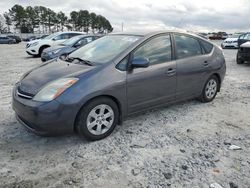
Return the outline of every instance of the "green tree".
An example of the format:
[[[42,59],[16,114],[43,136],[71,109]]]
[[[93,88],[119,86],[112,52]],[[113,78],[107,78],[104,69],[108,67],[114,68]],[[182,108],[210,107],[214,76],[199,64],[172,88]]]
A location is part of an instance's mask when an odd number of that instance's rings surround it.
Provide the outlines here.
[[[88,33],[89,29],[89,17],[90,19],[89,12],[86,10],[81,10],[79,11],[78,22],[80,26],[81,30],[83,30],[83,31]]]
[[[12,19],[12,21],[16,24],[14,24],[16,28],[20,29],[22,33],[22,30],[26,30],[26,18],[27,18],[25,9],[21,5],[17,5],[17,4],[13,6],[9,11],[10,15]]]
[[[66,24],[68,19],[66,15],[62,12],[61,11],[57,14],[58,21],[60,24],[60,28],[62,32],[64,28],[64,27]]]
[[[12,25],[12,21],[9,13],[7,12],[6,12],[3,14],[5,19],[5,24],[7,25],[7,29],[9,33],[10,31],[10,26]]]
[[[27,8],[26,6],[25,12],[26,10],[27,22],[27,28],[28,26],[33,33],[34,31],[34,29],[38,27],[39,27],[39,12],[36,11],[33,7],[29,6]]]
[[[90,13],[90,26],[92,30],[92,33],[95,33],[95,31],[97,23],[97,17],[95,13]]]
[[[73,30],[78,30],[78,24],[79,26],[78,22],[78,18],[79,14],[77,11],[72,11],[70,14],[70,20],[69,20],[73,27]]]

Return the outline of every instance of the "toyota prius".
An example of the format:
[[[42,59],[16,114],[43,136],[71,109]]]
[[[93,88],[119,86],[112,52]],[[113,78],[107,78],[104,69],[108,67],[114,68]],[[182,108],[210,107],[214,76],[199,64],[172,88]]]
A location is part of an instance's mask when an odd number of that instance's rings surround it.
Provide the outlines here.
[[[203,102],[211,102],[220,90],[226,71],[225,60],[221,48],[198,36],[184,32],[164,31],[162,32],[140,33],[123,33],[109,34],[86,45],[73,52],[66,58],[62,59],[58,58],[41,65],[24,74],[13,90],[13,98],[12,105],[18,120],[27,128],[33,132],[40,135],[75,132],[84,137],[91,140],[98,140],[106,137],[111,134],[115,127],[130,115],[143,111],[183,100],[196,98]]]

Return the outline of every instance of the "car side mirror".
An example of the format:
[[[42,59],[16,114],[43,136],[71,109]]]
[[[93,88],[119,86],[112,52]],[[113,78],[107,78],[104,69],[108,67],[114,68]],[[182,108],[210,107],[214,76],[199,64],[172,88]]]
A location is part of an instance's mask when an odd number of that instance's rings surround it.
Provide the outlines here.
[[[149,60],[145,58],[137,58],[133,60],[131,64],[132,68],[147,68],[149,65]]]

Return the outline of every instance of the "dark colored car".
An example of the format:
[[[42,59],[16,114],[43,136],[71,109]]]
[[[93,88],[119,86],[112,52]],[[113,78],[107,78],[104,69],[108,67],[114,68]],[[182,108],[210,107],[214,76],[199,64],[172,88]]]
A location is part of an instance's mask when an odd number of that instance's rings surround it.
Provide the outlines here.
[[[48,36],[50,35],[43,35],[39,37],[36,37],[36,39],[43,39]]]
[[[31,37],[24,38],[21,40],[28,42],[34,40],[36,40],[36,36],[29,36]]]
[[[239,36],[238,41],[238,46],[239,46],[248,41],[250,41],[250,32],[246,33],[245,33]]]
[[[79,35],[69,39],[58,45],[50,47],[45,49],[41,55],[41,59],[43,62],[62,56],[66,57],[67,55],[71,53],[77,49],[98,38],[100,38],[100,36],[90,35]]]
[[[22,41],[20,37],[19,36],[11,35],[6,36],[13,39],[15,39],[16,43],[20,43]]]
[[[15,39],[14,39],[7,37],[0,37],[0,44],[12,44],[16,43]]]
[[[91,140],[101,139],[111,134],[117,124],[121,123],[123,119],[130,115],[153,108],[183,100],[198,98],[203,102],[209,102],[213,100],[220,89],[226,70],[225,60],[221,49],[208,41],[196,35],[172,31],[146,33],[132,33],[110,34],[92,42],[71,53],[66,60],[56,59],[31,70],[25,74],[13,89],[13,99],[12,104],[18,120],[30,130],[38,134],[67,133],[75,131],[79,134]]]
[[[246,42],[242,44],[241,45],[239,49],[238,48],[237,56],[236,60],[237,64],[243,64],[245,62],[250,62],[250,42]]]

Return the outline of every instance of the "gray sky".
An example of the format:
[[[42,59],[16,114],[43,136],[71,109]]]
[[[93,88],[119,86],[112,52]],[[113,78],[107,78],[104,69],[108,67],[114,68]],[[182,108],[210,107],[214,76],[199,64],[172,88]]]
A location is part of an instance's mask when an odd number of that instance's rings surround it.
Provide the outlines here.
[[[187,30],[200,31],[216,31],[221,30],[230,32],[239,31],[246,31],[250,30],[250,0],[180,0],[0,0],[0,13],[5,12],[15,4],[20,4],[23,6],[32,6],[41,5],[52,9],[55,11],[62,11],[68,14],[74,10],[86,9],[87,10],[104,16],[109,19],[115,31],[120,31],[122,21],[124,24],[124,31],[133,30],[149,30],[172,29],[178,28]]]

